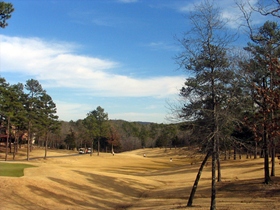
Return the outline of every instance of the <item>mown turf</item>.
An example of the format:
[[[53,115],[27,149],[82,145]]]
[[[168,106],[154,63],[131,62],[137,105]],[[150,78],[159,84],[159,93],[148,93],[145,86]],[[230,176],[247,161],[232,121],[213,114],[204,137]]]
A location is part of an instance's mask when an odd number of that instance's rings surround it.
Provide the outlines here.
[[[26,164],[14,163],[0,163],[0,176],[18,177],[20,177],[24,175],[24,169],[27,168],[34,167],[36,166]]]

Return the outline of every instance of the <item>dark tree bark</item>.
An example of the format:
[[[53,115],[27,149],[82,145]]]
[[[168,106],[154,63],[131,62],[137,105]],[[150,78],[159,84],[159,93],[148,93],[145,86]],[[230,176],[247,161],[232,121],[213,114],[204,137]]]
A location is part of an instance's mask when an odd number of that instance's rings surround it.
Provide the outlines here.
[[[272,142],[271,155],[271,176],[275,176],[275,154],[276,156],[275,151],[275,146],[274,142]]]
[[[14,161],[15,159],[15,158],[17,151],[18,143],[18,139],[16,136],[14,144],[13,159]]]
[[[217,159],[216,161],[217,156],[216,151],[217,153],[216,148],[216,141],[215,136],[212,141],[213,141],[213,145],[212,158],[212,174],[211,178],[212,176],[211,184],[212,188],[211,186],[211,203],[210,210],[216,210],[216,169]]]
[[[207,162],[208,158],[209,158],[211,153],[209,152],[208,152],[205,157],[203,161],[202,162],[197,174],[194,184],[192,188],[192,191],[191,191],[187,205],[189,207],[191,207],[193,202],[194,197],[196,192],[199,181],[204,167]]]
[[[93,152],[93,141],[95,140],[92,140],[91,143],[91,149],[90,156],[92,156]]]
[[[6,161],[7,161],[8,151],[8,147],[10,135],[9,136],[10,132],[10,117],[8,116],[7,130],[6,145],[5,160]]]
[[[220,182],[221,182],[221,166],[220,161],[219,152],[217,152],[217,161],[216,159],[217,163],[217,173],[218,171],[217,177],[217,181]]]
[[[266,126],[264,126],[264,135],[263,140],[264,146],[263,145],[264,160],[264,182],[265,184],[269,184],[271,181],[270,175],[269,172],[269,160],[268,143],[268,138],[267,140],[268,136],[266,130]]]
[[[227,150],[225,150],[224,153],[224,160],[227,160]]]
[[[8,151],[8,144],[9,144],[8,140],[9,138],[7,134],[6,141],[6,146],[5,157],[5,161],[7,161]]]
[[[30,130],[31,126],[31,122],[29,122],[28,125],[28,132],[27,147],[27,161],[29,161],[30,148],[31,134],[31,128]]]
[[[47,159],[48,143],[48,132],[46,132],[45,136],[46,134],[45,139],[45,154],[44,159]]]
[[[99,157],[100,147],[100,138],[98,136],[98,150],[97,154]]]
[[[217,138],[216,148],[217,158],[216,156],[217,166],[217,173],[218,171],[217,177],[217,181],[220,182],[221,182],[221,170],[220,157],[219,142],[219,138]]]
[[[254,155],[254,159],[257,159],[258,151],[258,143],[255,139],[255,146]]]

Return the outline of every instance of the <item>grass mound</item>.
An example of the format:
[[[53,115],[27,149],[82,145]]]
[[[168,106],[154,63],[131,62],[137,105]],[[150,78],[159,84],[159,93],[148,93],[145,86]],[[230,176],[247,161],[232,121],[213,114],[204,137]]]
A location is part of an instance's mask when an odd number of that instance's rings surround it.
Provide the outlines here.
[[[18,177],[20,177],[24,175],[24,169],[26,168],[35,167],[35,166],[27,164],[15,163],[0,163],[0,176]]]

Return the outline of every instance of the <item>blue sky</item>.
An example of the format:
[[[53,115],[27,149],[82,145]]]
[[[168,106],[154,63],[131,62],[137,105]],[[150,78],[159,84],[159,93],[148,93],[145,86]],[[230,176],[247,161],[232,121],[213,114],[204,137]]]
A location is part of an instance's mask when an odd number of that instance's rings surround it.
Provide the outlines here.
[[[180,89],[183,85],[187,74],[179,69],[174,57],[183,50],[174,37],[182,37],[182,34],[190,29],[185,16],[193,9],[192,3],[200,1],[182,0],[45,0],[6,0],[14,5],[15,10],[5,29],[0,29],[0,76],[5,78],[9,83],[14,84],[19,82],[24,83],[29,79],[37,79],[57,105],[57,114],[60,120],[76,120],[85,118],[87,113],[101,106],[108,114],[110,119],[121,119],[129,121],[144,121],[162,123],[168,123],[169,103],[177,101]],[[222,8],[223,17],[233,19],[240,15],[233,0],[220,0],[216,3]],[[237,23],[233,21],[227,26],[236,31]]]

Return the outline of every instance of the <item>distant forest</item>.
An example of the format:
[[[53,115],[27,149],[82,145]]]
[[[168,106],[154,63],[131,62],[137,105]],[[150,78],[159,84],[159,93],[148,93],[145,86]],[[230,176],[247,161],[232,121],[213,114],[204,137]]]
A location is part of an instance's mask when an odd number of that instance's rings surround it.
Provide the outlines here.
[[[108,123],[110,128],[114,128],[114,134],[117,140],[114,144],[114,152],[120,152],[127,151],[147,147],[151,148],[156,147],[160,147],[167,148],[184,146],[190,144],[190,137],[187,132],[181,129],[181,124],[161,124],[153,123],[131,122],[126,121],[122,120],[109,120]],[[53,133],[53,137],[49,145],[56,148],[70,149],[75,148],[84,148],[91,147],[91,139],[87,135],[84,127],[82,124],[82,120],[77,120],[79,121],[61,122],[61,129],[59,135],[54,135]],[[100,146],[101,152],[111,152],[110,137],[106,136],[101,136]],[[93,149],[97,151],[97,143],[95,140],[94,144]],[[39,144],[43,145],[43,142],[39,143]]]

